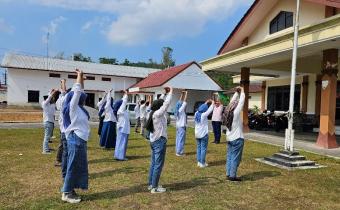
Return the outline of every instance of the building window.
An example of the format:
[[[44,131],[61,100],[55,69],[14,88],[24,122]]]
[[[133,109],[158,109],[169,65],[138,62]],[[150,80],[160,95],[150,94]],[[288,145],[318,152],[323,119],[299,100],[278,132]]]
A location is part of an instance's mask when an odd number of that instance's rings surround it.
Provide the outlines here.
[[[54,73],[49,73],[49,77],[60,78],[60,74]]]
[[[279,86],[277,87],[268,87],[268,94],[267,109],[271,111],[288,111],[289,109],[290,88],[290,86]],[[296,85],[295,88],[294,107],[294,111],[299,111],[300,109],[300,85]]]
[[[28,90],[28,103],[39,103],[39,91]]]
[[[281,11],[270,23],[270,34],[272,34],[285,29],[293,26],[293,12],[291,12]]]
[[[93,76],[86,76],[86,80],[95,80],[95,77]]]
[[[111,81],[111,78],[106,77],[102,77],[102,81]]]
[[[69,73],[68,78],[71,79],[76,79],[77,77],[77,75],[70,75]]]

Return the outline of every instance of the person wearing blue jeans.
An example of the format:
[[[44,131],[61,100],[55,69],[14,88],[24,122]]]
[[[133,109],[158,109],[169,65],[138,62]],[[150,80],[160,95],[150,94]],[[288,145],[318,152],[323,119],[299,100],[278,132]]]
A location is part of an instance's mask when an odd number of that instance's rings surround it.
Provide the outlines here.
[[[199,107],[195,114],[195,136],[197,143],[197,166],[201,168],[204,168],[208,166],[206,159],[206,157],[208,142],[209,135],[207,134],[209,133],[208,126],[208,116],[212,113],[214,106],[214,101],[210,99],[203,104]]]
[[[43,149],[43,154],[49,154],[50,152],[49,144],[49,140],[50,140],[52,136],[52,132],[54,128],[54,123],[52,122],[47,121],[45,122],[44,123],[44,132]]]
[[[206,156],[208,141],[208,134],[202,138],[200,138],[196,139],[197,143],[197,162],[202,164],[203,165],[207,164],[206,163]]]
[[[245,96],[244,91],[242,87],[238,87],[229,104],[226,108],[224,116],[224,122],[223,122],[227,129],[226,133],[228,145],[227,151],[226,172],[227,179],[231,181],[241,181],[241,178],[237,177],[237,170],[239,166],[241,161],[244,143],[243,128],[243,121],[240,114],[243,109],[244,102],[245,100]]]
[[[244,139],[242,138],[240,138],[233,141],[228,141],[227,157],[226,170],[227,177],[237,177],[237,170],[241,161],[242,157],[243,148],[244,144]]]
[[[151,187],[154,188],[158,187],[158,185],[160,177],[164,164],[165,157],[166,153],[166,147],[167,139],[163,137],[160,138],[160,139],[150,144],[151,150],[151,163],[149,173],[149,186],[153,186]]]
[[[165,87],[165,92],[162,96],[162,98],[154,101],[151,106],[151,111],[147,122],[145,127],[150,133],[151,160],[150,167],[148,183],[148,190],[151,190],[151,193],[162,193],[166,192],[166,189],[162,187],[159,183],[160,178],[164,164],[166,152],[167,134],[167,120],[166,116],[167,112],[166,112],[170,104],[172,96],[172,88]],[[163,100],[165,94],[167,95],[165,100]]]

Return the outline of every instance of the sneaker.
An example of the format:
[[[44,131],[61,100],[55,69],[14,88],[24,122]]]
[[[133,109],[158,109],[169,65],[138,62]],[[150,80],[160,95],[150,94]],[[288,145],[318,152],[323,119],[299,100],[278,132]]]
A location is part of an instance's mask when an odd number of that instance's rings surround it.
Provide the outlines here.
[[[151,189],[152,191],[152,185],[149,185],[147,189],[150,191]]]
[[[42,154],[46,155],[50,155],[51,153],[51,151],[49,150],[45,151],[43,151]]]
[[[57,161],[54,163],[54,166],[58,167],[61,166],[61,162]]]
[[[54,139],[57,137],[55,136],[53,136],[50,138]]]
[[[200,167],[201,167],[202,164],[199,162],[197,162],[197,166]]]
[[[181,157],[186,155],[184,154],[177,154],[176,152],[176,156]]]
[[[208,164],[206,163],[202,164],[201,163],[200,168],[202,168],[208,167]]]
[[[70,193],[67,193],[65,196],[65,201],[69,203],[76,204],[74,203],[79,203],[81,200],[81,198],[74,192]]]
[[[243,180],[242,179],[238,177],[228,177],[228,180],[231,181],[239,182]]]
[[[166,192],[166,188],[164,188],[160,186],[156,187],[158,188],[153,188],[151,191],[152,194],[161,193],[162,193]]]
[[[51,140],[49,140],[48,143],[53,143],[53,141]]]

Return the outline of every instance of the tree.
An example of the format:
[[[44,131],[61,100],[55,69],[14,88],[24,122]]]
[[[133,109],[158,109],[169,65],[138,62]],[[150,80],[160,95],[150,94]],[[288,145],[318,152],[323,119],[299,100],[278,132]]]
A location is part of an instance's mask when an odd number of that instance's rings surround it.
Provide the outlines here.
[[[110,64],[117,65],[118,64],[118,60],[116,58],[112,58],[100,57],[99,59],[99,63],[106,64]]]
[[[235,85],[233,83],[232,75],[228,73],[222,72],[218,72],[211,71],[207,72],[208,77],[209,76],[223,88],[221,89],[227,90],[234,87]]]
[[[164,68],[167,68],[175,66],[175,59],[174,61],[172,57],[173,49],[169,47],[163,47],[162,50],[162,64]]]
[[[74,53],[73,56],[73,60],[76,61],[91,62],[92,62],[92,61],[91,57],[87,57],[82,55],[82,53]]]

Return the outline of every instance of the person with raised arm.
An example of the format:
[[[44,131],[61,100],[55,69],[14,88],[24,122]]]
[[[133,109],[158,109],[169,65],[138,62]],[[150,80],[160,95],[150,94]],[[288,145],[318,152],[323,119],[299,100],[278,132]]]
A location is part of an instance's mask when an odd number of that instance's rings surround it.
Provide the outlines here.
[[[187,97],[187,91],[182,91],[180,98],[180,99],[176,104],[175,110],[176,124],[176,156],[183,156],[184,154],[184,147],[186,138],[186,134],[187,118],[186,111],[187,101],[186,103]]]
[[[244,90],[243,87],[238,87],[225,111],[225,123],[224,123],[227,128],[226,132],[227,142],[227,152],[226,171],[226,175],[228,180],[233,181],[241,181],[241,178],[237,177],[237,170],[241,161],[244,144],[243,127],[243,120],[241,116],[241,112],[243,109],[245,98]]]
[[[195,114],[195,134],[197,145],[197,166],[201,168],[207,167],[209,165],[206,161],[206,156],[208,144],[209,135],[208,124],[208,116],[212,113],[214,106],[214,101],[210,99],[209,98],[206,102],[199,107]]]
[[[111,95],[112,91],[112,89],[108,90],[106,96],[106,100],[104,103],[100,112],[104,111],[104,117],[102,130],[100,140],[100,146],[104,148],[104,149],[108,149],[115,148],[116,142],[116,127],[117,119],[113,111],[114,107],[114,101]]]
[[[212,125],[214,136],[214,141],[211,143],[219,144],[220,142],[221,134],[222,118],[223,106],[220,101],[218,97],[218,93],[215,93],[214,95],[215,105],[213,110],[212,119]]]
[[[152,97],[153,96],[149,95],[146,97],[148,98],[146,104],[147,108],[146,106],[146,120],[147,122],[150,116],[152,101]],[[149,140],[150,138],[150,133],[147,129],[145,132],[146,132],[145,135],[146,139]]]
[[[99,110],[98,115],[99,119],[98,132],[97,132],[100,140],[103,124],[103,123],[105,116],[105,107],[104,109],[106,101],[107,91],[106,91],[104,96],[101,98],[97,104],[98,110]],[[101,145],[100,141],[99,144]]]
[[[67,145],[65,134],[65,130],[63,124],[63,119],[62,110],[65,98],[67,92],[66,87],[66,79],[62,79],[60,82],[60,94],[58,99],[56,102],[56,109],[60,112],[59,114],[59,118],[58,123],[59,121],[60,135],[60,143],[58,147],[57,152],[55,166],[62,166],[62,173],[63,177],[65,176],[66,172],[66,164],[64,160],[62,159],[66,159],[63,157],[66,155],[64,151],[64,149],[67,153]]]
[[[146,103],[145,105],[146,101],[144,100],[143,99],[140,103],[140,117],[141,129],[140,133],[143,137],[145,135],[145,131],[146,117],[145,119],[146,115]]]
[[[64,103],[63,112],[63,121],[67,143],[67,148],[68,152],[67,157],[67,168],[62,189],[62,200],[71,203],[79,203],[81,199],[74,190],[79,189],[88,190],[88,172],[87,149],[87,143],[90,133],[89,118],[89,114],[84,107],[87,95],[84,92],[84,79],[83,72],[77,69],[76,68],[77,79],[71,90],[67,95]]]
[[[117,113],[118,119],[117,127],[118,131],[118,135],[116,143],[116,145],[114,153],[114,158],[117,160],[124,161],[128,160],[126,157],[126,153],[130,131],[130,126],[129,113],[126,108],[127,106],[128,96],[127,91],[124,91],[124,95],[122,99],[123,100],[118,101],[117,107],[118,109]]]
[[[51,154],[51,151],[49,147],[49,143],[51,139],[53,133],[54,125],[54,120],[56,109],[56,104],[55,106],[56,99],[58,96],[59,91],[54,89],[53,89],[49,92],[48,96],[44,96],[44,100],[41,104],[41,106],[43,110],[43,114],[44,132],[44,136],[42,148],[42,154]]]
[[[135,133],[138,133],[138,130],[141,125],[140,116],[140,109],[141,101],[138,95],[137,96],[138,99],[136,105],[134,108],[136,122],[135,127]]]
[[[149,185],[148,189],[151,190],[151,193],[162,193],[166,191],[166,189],[162,187],[159,183],[160,178],[164,164],[166,152],[166,145],[168,136],[167,135],[167,110],[170,104],[172,96],[173,89],[169,87],[164,88],[166,96],[164,96],[165,100],[160,99],[153,101],[151,108],[150,116],[146,124],[146,128],[150,133],[151,160],[150,167],[148,185]]]

